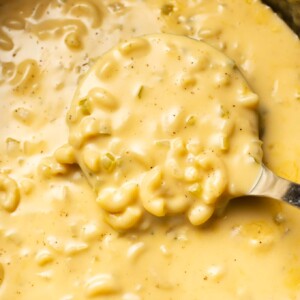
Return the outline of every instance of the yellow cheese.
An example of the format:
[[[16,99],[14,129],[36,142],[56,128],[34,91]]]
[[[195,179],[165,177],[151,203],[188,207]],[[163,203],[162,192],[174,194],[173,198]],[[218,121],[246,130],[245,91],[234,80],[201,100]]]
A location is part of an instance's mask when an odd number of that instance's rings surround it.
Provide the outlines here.
[[[300,183],[299,95],[300,83],[300,41],[277,16],[259,1],[229,0],[166,0],[135,1],[131,0],[17,0],[12,1],[0,1],[0,207],[0,300],[32,300],[44,298],[51,300],[100,299],[116,300],[165,299],[279,299],[299,299],[300,283],[299,239],[300,225],[299,211],[289,206],[265,199],[243,198],[232,202],[224,211],[201,226],[191,226],[184,215],[157,217],[129,205],[129,219],[124,215],[123,223],[111,213],[109,221],[116,227],[123,226],[124,232],[113,230],[106,222],[108,216],[97,202],[97,197],[74,160],[86,161],[91,169],[91,180],[103,164],[112,175],[116,167],[115,152],[109,153],[98,160],[93,148],[84,154],[68,145],[69,133],[66,116],[76,89],[92,83],[86,77],[89,69],[111,52],[105,53],[121,43],[120,51],[127,55],[133,50],[126,41],[145,35],[166,33],[186,36],[204,41],[234,60],[248,83],[250,90],[259,96],[259,111],[265,163],[278,174]],[[119,90],[110,89],[103,93],[94,93],[100,100],[99,111],[125,109],[118,96]],[[112,81],[118,79],[117,64],[107,61],[97,72],[97,85],[105,78]],[[127,204],[136,194],[136,185],[128,184],[120,189]],[[138,104],[147,96],[147,85],[132,90]],[[157,156],[166,152],[170,142],[165,138],[157,141]],[[148,167],[145,155],[137,155],[133,158],[139,162],[138,168],[143,169]],[[186,120],[187,126],[199,126],[195,110]],[[197,175],[197,170],[189,167],[183,175],[192,182]],[[113,211],[121,210],[118,195],[106,208]],[[225,152],[232,150],[233,137],[220,143]],[[180,82],[189,90],[198,82],[188,77]],[[108,135],[116,124],[102,124],[101,133]],[[250,111],[258,99],[254,96],[244,98]],[[81,101],[82,112],[88,114],[92,108],[87,101]],[[132,224],[133,216],[141,221],[137,229],[125,230]],[[189,191],[197,196],[201,191],[201,185],[193,184]],[[92,121],[84,132],[91,137],[95,133]],[[147,179],[159,178],[160,172],[156,167]],[[227,84],[228,76],[217,76],[218,84]],[[199,211],[207,216],[213,213],[211,209],[202,207]],[[191,152],[199,152],[199,145],[195,143],[189,146]],[[124,88],[133,88],[129,77],[124,83]],[[220,115],[227,118],[230,110],[222,109]],[[199,73],[207,64],[205,58],[199,65]],[[223,129],[229,132],[237,132],[228,124]],[[241,179],[246,175],[241,172],[235,175]],[[160,120],[158,116],[153,116],[153,122]],[[76,135],[73,142],[81,142]]]
[[[187,214],[189,221],[196,226],[202,224],[210,218],[216,207],[229,198],[246,194],[254,183],[260,169],[262,152],[258,134],[258,123],[255,109],[258,103],[258,96],[251,91],[233,61],[212,47],[202,42],[174,35],[160,34],[131,39],[116,46],[97,61],[91,70],[80,82],[67,117],[70,129],[70,142],[74,149],[78,163],[97,194],[97,201],[106,213],[106,221],[117,229],[130,228],[139,224],[145,211],[159,217],[180,214]]]

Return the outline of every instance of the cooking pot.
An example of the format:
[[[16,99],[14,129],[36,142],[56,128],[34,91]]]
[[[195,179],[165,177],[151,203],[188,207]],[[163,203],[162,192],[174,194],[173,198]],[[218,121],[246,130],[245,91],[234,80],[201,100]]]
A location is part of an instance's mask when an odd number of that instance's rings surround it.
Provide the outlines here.
[[[263,0],[263,2],[267,4],[285,20],[292,29],[300,36],[300,0]]]

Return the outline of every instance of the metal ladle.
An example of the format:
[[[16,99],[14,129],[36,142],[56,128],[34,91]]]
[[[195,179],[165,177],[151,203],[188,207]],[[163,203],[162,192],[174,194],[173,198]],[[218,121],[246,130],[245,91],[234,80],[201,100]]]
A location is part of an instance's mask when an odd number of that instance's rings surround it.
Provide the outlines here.
[[[266,166],[262,165],[261,172],[256,182],[248,194],[248,195],[253,196],[262,196],[284,201],[294,206],[300,207],[300,185],[285,179],[276,175],[270,170]]]

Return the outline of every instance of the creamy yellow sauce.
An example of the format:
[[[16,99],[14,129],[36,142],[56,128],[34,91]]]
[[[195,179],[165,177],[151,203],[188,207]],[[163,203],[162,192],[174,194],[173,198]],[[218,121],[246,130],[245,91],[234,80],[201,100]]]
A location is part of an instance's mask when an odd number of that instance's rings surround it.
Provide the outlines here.
[[[124,232],[115,231],[106,222],[106,215],[80,168],[72,163],[84,153],[67,146],[69,134],[66,118],[76,89],[87,83],[89,89],[91,81],[84,77],[100,56],[120,42],[145,34],[172,33],[203,40],[234,60],[255,94],[259,95],[259,111],[264,154],[264,163],[279,175],[299,183],[300,127],[300,41],[273,12],[258,1],[229,0],[179,1],[122,1],[45,1],[0,1],[0,75],[0,154],[0,298],[5,300],[18,299],[127,299],[299,299],[300,277],[299,245],[300,219],[298,210],[273,200],[244,198],[234,201],[221,213],[201,227],[191,226],[184,216],[158,217],[149,215],[139,228]],[[138,99],[143,93],[139,89],[134,91]],[[133,87],[134,80],[128,80],[128,89]],[[155,135],[156,140],[164,135]]]
[[[69,139],[71,146],[66,146],[59,150],[61,159],[73,163],[73,155],[97,193],[97,201],[104,210],[107,222],[117,229],[126,229],[134,227],[141,223],[144,210],[158,217],[186,213],[190,222],[195,225],[203,224],[211,217],[216,207],[229,198],[247,194],[258,176],[262,159],[261,143],[258,136],[258,123],[255,109],[258,104],[258,96],[252,92],[232,60],[205,43],[176,35],[158,34],[131,39],[118,45],[103,56],[81,82],[77,90],[67,117],[70,128]],[[241,179],[240,172],[244,174]]]

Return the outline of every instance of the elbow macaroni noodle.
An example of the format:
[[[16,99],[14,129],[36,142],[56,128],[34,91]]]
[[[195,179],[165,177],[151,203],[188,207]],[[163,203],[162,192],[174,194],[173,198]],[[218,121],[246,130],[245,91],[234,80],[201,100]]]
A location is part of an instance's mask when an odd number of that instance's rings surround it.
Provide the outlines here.
[[[10,82],[14,87],[15,85],[15,91],[22,94],[26,94],[27,92],[34,93],[38,88],[38,84],[41,73],[37,63],[35,60],[26,60],[22,62],[17,66],[17,67],[15,75]]]
[[[19,204],[20,200],[20,194],[19,189],[17,184],[13,179],[6,175],[2,174],[0,174],[0,189],[1,195],[0,200],[1,200],[0,204],[4,210],[10,213],[15,211],[17,208]]]
[[[12,40],[6,32],[2,30],[0,30],[0,49],[7,51],[9,51],[13,49],[14,45]]]

